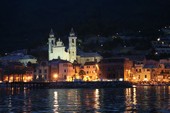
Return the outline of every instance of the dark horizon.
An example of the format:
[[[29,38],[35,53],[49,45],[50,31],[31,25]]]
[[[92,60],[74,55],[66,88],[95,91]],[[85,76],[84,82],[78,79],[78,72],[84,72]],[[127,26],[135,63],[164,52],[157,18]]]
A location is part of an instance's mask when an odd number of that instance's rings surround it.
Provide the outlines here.
[[[79,36],[93,34],[97,35],[98,34],[106,36],[108,35],[112,35],[117,32],[136,32],[140,30],[147,35],[151,35],[157,30],[165,26],[170,26],[170,17],[169,13],[170,9],[170,0],[164,0],[130,0],[127,1],[123,0],[88,0],[84,1],[76,0],[59,0],[41,1],[43,0],[29,1],[18,0],[16,1],[9,0],[1,2],[0,7],[0,12],[1,16],[0,21],[0,50],[4,51],[22,48],[27,48],[33,45],[41,44],[43,40],[47,40],[50,29],[53,28],[56,35],[56,37],[67,36],[72,26]]]

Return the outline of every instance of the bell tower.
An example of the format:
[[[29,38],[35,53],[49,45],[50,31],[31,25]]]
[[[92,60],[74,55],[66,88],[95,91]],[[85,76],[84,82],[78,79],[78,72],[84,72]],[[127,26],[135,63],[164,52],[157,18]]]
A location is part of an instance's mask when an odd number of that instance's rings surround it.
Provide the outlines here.
[[[74,28],[72,28],[68,38],[69,38],[69,61],[73,63],[74,61],[75,60],[76,60],[77,51],[76,44],[76,40],[77,38],[73,29]]]
[[[52,60],[51,55],[52,53],[53,55],[53,47],[55,47],[56,39],[54,35],[53,29],[52,28],[49,34],[48,42],[49,48],[48,47],[49,56],[49,60]]]

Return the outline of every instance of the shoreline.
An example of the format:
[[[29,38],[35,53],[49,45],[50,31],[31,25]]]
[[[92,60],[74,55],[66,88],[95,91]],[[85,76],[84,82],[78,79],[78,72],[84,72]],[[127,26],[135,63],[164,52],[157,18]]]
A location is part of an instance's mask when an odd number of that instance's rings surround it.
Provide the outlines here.
[[[93,82],[95,81],[86,82],[80,81],[82,82],[18,82],[4,83],[0,83],[0,88],[21,88],[34,89],[38,89],[42,88],[47,89],[63,89],[80,88],[89,88],[93,89],[98,88],[130,88],[142,86],[170,86],[170,84],[168,83],[158,83],[154,84],[146,83],[133,83],[125,81],[97,81]]]
[[[72,88],[131,88],[132,86],[133,85],[129,82],[125,81],[100,81],[90,82],[86,82],[80,81],[82,82],[18,82],[4,83],[0,83],[0,88],[17,88],[22,87],[20,88],[24,87],[30,89],[47,88],[51,89],[49,88],[56,88],[60,89],[69,88],[67,89]]]

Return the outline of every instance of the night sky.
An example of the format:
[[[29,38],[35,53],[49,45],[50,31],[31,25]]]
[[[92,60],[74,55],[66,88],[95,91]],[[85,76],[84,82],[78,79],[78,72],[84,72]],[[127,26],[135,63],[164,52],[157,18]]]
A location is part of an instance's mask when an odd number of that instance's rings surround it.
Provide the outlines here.
[[[52,27],[57,37],[67,36],[72,26],[80,37],[88,34],[99,34],[104,36],[111,35],[117,32],[127,32],[136,31],[140,30],[144,32],[151,32],[162,27],[166,25],[170,25],[170,0],[4,0],[0,2],[0,51],[5,51],[17,49],[28,48],[44,43],[48,38],[48,33]]]

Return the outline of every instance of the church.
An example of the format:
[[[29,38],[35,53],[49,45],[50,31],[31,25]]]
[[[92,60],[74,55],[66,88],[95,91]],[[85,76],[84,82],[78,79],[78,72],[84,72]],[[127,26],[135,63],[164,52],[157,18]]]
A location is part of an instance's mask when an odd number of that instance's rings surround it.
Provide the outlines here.
[[[72,28],[70,33],[68,37],[68,43],[69,41],[68,48],[67,50],[64,44],[60,38],[59,37],[57,41],[55,37],[52,28],[49,34],[48,43],[49,46],[48,49],[49,62],[50,61],[54,59],[60,59],[68,61],[72,63],[75,61],[76,61],[81,64],[84,65],[85,62],[96,62],[96,63],[100,61],[102,59],[102,55],[101,57],[98,53],[89,53],[79,52],[79,53],[78,55],[76,43],[77,38],[73,29],[74,28]]]
[[[77,49],[76,46],[76,41],[77,37],[76,37],[74,32],[72,28],[70,34],[68,38],[69,42],[69,47],[66,51],[66,46],[65,48],[64,44],[60,38],[56,41],[56,38],[55,38],[53,30],[51,29],[49,36],[48,42],[49,46],[48,53],[49,51],[49,60],[58,59],[66,60],[71,62],[73,63],[76,59],[77,50],[75,49]]]

